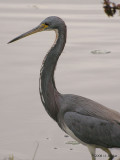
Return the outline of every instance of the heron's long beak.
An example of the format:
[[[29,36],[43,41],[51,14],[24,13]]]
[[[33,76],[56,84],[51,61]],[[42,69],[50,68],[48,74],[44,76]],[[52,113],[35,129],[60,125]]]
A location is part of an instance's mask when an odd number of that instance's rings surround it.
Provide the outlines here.
[[[48,27],[48,25],[42,24],[40,24],[40,25],[35,28],[34,28],[31,30],[23,34],[22,34],[19,36],[8,42],[8,43],[12,43],[13,42],[21,39],[35,33],[43,31]]]

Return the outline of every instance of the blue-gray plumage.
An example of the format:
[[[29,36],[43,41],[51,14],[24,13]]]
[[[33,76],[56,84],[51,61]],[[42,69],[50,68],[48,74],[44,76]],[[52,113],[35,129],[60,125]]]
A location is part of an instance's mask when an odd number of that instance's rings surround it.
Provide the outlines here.
[[[56,38],[54,43],[48,53],[45,57],[43,62],[40,74],[40,94],[41,100],[47,112],[58,124],[62,130],[63,130],[72,137],[79,142],[87,146],[91,154],[93,160],[95,160],[95,152],[96,148],[100,148],[109,154],[109,160],[113,160],[113,156],[108,148],[120,148],[120,113],[112,110],[96,102],[86,98],[80,96],[69,94],[63,94],[59,93],[56,87],[54,79],[54,73],[55,69],[58,59],[62,52],[64,48],[66,41],[67,28],[63,20],[56,16],[52,16],[45,19],[40,25],[33,29],[23,34],[9,42],[10,43],[35,33],[38,32],[50,30],[54,30],[56,34]]]

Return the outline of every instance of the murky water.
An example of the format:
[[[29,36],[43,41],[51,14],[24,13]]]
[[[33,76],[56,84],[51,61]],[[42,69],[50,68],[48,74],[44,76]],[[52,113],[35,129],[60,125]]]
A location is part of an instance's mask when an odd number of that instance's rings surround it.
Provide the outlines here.
[[[36,159],[49,160],[74,159],[79,160],[87,160],[91,158],[89,153],[86,147],[82,145],[65,144],[72,140],[70,137],[66,137],[53,120],[49,118],[40,101],[39,94],[38,83],[40,66],[45,55],[54,41],[54,32],[43,32],[24,39],[18,42],[8,45],[6,44],[7,42],[20,34],[25,32],[38,25],[46,16],[55,15],[64,19],[68,28],[68,32],[67,43],[64,51],[59,60],[55,75],[57,87],[61,93],[71,93],[81,95],[97,101],[110,108],[120,111],[120,52],[119,54],[120,46],[119,25],[120,18],[117,13],[114,18],[108,18],[103,11],[101,1],[86,1],[82,2],[76,1],[47,1],[21,1],[17,2],[13,0],[9,1],[2,1],[0,3],[0,27],[0,46],[1,50],[0,55],[0,91],[0,142],[0,151],[1,157],[7,156],[12,154],[20,159],[29,159],[33,157],[37,143],[39,142],[39,147],[36,155]],[[96,49],[102,52],[101,54],[92,54]],[[120,156],[119,150],[113,150],[113,153]],[[97,150],[98,154],[106,155],[103,151]],[[103,160],[107,158],[104,156],[98,159]],[[109,51],[109,54],[104,54],[104,51]]]

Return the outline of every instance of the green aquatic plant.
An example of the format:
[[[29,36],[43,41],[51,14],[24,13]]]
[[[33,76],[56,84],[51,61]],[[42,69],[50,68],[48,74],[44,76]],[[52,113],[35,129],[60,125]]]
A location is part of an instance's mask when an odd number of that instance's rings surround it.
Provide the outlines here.
[[[13,154],[9,156],[9,160],[14,160],[14,158]]]

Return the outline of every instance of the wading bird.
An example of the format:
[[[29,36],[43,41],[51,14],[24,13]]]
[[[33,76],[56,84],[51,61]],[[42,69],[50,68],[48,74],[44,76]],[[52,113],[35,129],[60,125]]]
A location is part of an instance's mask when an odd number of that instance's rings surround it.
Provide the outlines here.
[[[14,39],[9,42],[10,43],[30,35],[38,32],[45,31],[49,31],[53,30],[56,34],[56,38],[54,43],[48,53],[45,57],[43,62],[40,74],[40,80],[39,84],[41,100],[47,112],[50,116],[52,118],[56,121],[60,128],[77,141],[87,146],[93,160],[95,160],[95,154],[96,148],[100,148],[106,152],[109,156],[109,160],[113,160],[113,156],[109,149],[110,148],[120,148],[120,113],[110,109],[90,99],[75,95],[71,94],[63,94],[59,93],[56,87],[54,77],[54,73],[58,59],[62,52],[64,48],[66,42],[66,38],[67,30],[65,23],[61,18],[54,16],[50,16],[44,20],[35,28],[21,35]]]

